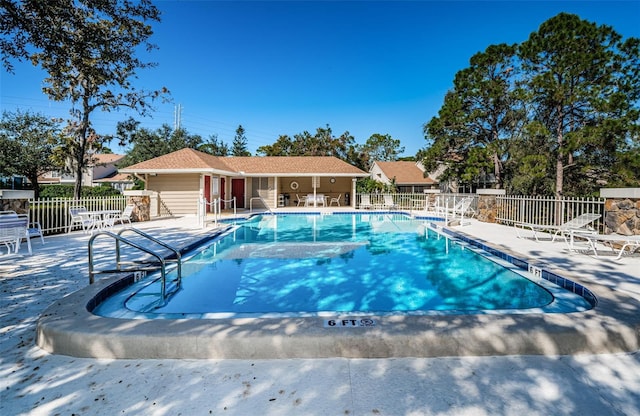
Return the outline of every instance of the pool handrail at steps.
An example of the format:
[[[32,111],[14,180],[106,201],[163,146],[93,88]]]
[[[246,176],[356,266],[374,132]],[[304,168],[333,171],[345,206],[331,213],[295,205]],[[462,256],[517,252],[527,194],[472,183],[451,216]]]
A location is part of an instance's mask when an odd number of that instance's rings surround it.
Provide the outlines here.
[[[91,236],[88,245],[88,253],[89,283],[93,285],[95,275],[100,274],[155,271],[160,269],[161,275],[161,291],[162,301],[165,301],[171,294],[179,289],[181,284],[182,260],[180,251],[172,246],[154,237],[135,228],[124,228],[116,234],[112,232],[104,230],[96,232]],[[93,243],[98,236],[107,236],[113,238],[116,242],[116,269],[94,270],[94,250]],[[166,257],[157,252],[128,239],[123,237],[122,234],[127,231],[131,231],[136,233],[144,238],[157,244],[171,251],[172,255]],[[155,262],[151,262],[147,260],[137,261],[121,261],[121,243],[125,244],[144,252],[158,260]],[[166,269],[167,263],[176,263],[177,273],[174,290],[170,293],[166,293]],[[120,267],[125,264],[134,265],[134,267],[126,268]]]

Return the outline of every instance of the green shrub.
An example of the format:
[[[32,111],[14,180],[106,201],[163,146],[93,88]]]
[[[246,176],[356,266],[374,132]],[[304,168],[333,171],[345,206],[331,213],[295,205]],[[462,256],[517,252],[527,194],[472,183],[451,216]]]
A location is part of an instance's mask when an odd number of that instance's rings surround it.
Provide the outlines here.
[[[40,188],[40,198],[46,199],[47,198],[73,198],[74,194],[74,185],[42,185]],[[102,184],[95,187],[82,186],[81,197],[102,196],[120,195],[121,192],[107,184]]]

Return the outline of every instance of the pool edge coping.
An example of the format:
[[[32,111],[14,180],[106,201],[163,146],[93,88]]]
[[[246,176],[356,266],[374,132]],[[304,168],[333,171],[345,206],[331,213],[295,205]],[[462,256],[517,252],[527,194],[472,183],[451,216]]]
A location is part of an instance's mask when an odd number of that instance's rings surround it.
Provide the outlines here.
[[[79,357],[107,358],[249,359],[307,358],[376,358],[505,355],[559,355],[589,353],[637,352],[640,345],[640,302],[629,296],[600,284],[580,282],[580,278],[557,270],[551,270],[554,274],[587,287],[597,296],[598,304],[591,310],[566,314],[478,315],[366,315],[376,320],[376,326],[368,328],[327,328],[322,324],[326,317],[202,319],[155,320],[151,321],[100,317],[88,311],[87,306],[101,291],[121,280],[123,276],[104,278],[57,301],[48,307],[37,321],[36,344],[48,352]],[[522,254],[482,241],[482,244],[526,261]],[[465,235],[462,231],[444,227],[457,235]],[[465,236],[475,242],[479,238]]]

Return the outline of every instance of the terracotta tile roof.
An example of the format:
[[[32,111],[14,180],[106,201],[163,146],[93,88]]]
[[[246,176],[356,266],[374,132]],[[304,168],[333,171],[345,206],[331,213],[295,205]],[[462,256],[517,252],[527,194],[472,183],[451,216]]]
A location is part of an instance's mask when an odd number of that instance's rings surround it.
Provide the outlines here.
[[[184,149],[177,151],[118,170],[125,173],[139,172],[155,170],[159,171],[166,170],[176,171],[183,170],[222,171],[230,174],[239,173],[247,176],[264,174],[284,176],[291,175],[323,175],[368,176],[367,173],[335,157],[222,157],[214,156],[192,149]]]
[[[431,178],[424,176],[424,172],[416,164],[416,162],[408,161],[403,161],[383,162],[381,161],[376,163],[383,172],[389,179],[393,179],[395,176],[395,183],[399,185],[418,184],[433,184],[438,183]]]

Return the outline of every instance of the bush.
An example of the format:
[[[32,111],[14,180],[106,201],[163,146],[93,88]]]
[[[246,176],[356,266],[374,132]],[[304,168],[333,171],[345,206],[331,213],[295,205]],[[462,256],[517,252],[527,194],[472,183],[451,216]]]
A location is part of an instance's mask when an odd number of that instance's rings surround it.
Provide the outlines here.
[[[74,185],[42,185],[40,188],[40,198],[74,198]],[[82,186],[81,197],[102,196],[120,195],[121,192],[107,184],[102,184],[96,187]]]

